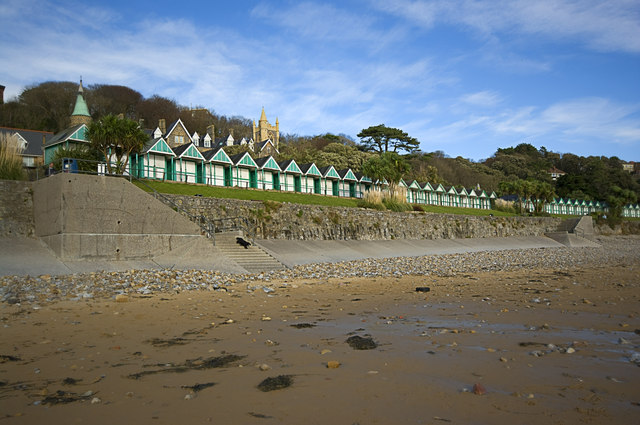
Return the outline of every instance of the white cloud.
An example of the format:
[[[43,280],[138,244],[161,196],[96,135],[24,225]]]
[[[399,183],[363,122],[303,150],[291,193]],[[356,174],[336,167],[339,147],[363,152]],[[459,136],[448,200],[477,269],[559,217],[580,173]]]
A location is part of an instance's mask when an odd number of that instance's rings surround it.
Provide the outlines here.
[[[502,101],[501,97],[497,92],[493,91],[481,91],[464,95],[460,98],[462,102],[473,106],[488,107],[492,107],[498,105]]]
[[[534,35],[558,42],[575,41],[582,43],[592,49],[603,51],[618,51],[636,53],[640,53],[640,10],[636,0],[583,0],[579,1],[565,0],[490,0],[486,1],[466,0],[439,0],[435,1],[411,0],[400,0],[392,2],[377,0],[372,0],[372,4],[380,10],[399,16],[425,29],[430,29],[439,23],[461,25],[487,37],[494,35],[506,38],[516,35]]]

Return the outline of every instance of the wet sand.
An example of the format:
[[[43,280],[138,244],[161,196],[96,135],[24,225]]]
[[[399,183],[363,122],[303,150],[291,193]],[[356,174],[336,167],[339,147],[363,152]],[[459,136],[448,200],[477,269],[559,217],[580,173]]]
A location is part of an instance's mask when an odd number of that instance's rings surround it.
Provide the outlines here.
[[[142,424],[214,423],[219,424],[559,424],[635,424],[640,416],[640,367],[640,311],[640,264],[628,264],[557,270],[544,269],[437,276],[387,277],[270,282],[276,291],[193,291],[174,294],[129,295],[120,299],[91,299],[84,301],[65,301],[39,306],[1,304],[0,387],[0,423],[13,424],[133,423]],[[257,388],[265,378],[290,376],[292,385],[265,393]],[[377,348],[356,351],[345,340],[354,335],[373,339]],[[416,287],[428,287],[430,292],[416,292]]]

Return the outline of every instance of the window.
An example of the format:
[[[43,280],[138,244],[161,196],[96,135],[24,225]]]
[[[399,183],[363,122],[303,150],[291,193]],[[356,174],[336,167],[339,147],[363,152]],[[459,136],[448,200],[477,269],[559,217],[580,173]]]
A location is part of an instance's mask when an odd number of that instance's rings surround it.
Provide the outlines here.
[[[184,136],[174,136],[174,140],[175,144],[183,144],[184,142]]]
[[[210,146],[210,140],[206,138],[205,137],[204,143],[204,147],[209,148]]]

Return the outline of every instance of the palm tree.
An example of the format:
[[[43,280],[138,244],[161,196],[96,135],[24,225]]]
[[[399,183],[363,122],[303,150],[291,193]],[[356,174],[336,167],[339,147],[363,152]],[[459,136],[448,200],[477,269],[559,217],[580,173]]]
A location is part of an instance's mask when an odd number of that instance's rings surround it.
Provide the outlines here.
[[[107,115],[93,122],[89,126],[87,136],[93,148],[101,152],[107,163],[107,173],[122,174],[128,165],[130,155],[135,152],[141,150],[148,137],[139,126],[137,122],[124,118],[119,118],[113,115]]]

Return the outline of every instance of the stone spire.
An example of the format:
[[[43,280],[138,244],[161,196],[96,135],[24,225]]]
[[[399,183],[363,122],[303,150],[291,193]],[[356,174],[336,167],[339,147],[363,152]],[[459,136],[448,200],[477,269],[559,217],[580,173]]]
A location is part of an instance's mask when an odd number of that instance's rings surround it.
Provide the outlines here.
[[[80,124],[84,124],[89,125],[92,120],[85,100],[84,101],[83,92],[82,80],[81,78],[79,86],[75,105],[72,113],[70,122],[71,126],[75,126]]]

